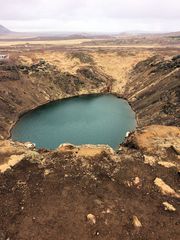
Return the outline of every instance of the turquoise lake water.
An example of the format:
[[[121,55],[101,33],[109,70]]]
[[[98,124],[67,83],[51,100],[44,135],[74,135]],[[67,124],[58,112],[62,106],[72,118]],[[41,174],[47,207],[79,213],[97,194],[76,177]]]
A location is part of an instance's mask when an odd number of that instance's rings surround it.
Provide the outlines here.
[[[48,104],[43,106],[24,115],[16,124],[12,131],[12,139],[24,142],[29,141],[35,143],[38,148],[44,148],[53,149],[64,143],[70,143],[78,145],[81,144],[107,144],[114,148],[118,147],[123,141],[127,132],[135,129],[136,125],[135,115],[127,101],[123,100],[112,95],[106,95],[98,96],[88,95],[90,96],[76,97],[67,99]]]

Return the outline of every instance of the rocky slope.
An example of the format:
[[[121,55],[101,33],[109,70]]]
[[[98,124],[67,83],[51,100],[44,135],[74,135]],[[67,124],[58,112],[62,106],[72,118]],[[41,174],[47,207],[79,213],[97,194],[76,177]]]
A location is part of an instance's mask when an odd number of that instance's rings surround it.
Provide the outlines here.
[[[179,106],[180,100],[180,55],[177,55],[168,60],[164,60],[161,56],[154,56],[148,59],[137,64],[134,68],[130,75],[130,78],[127,85],[125,89],[125,95],[128,100],[131,104],[136,113],[139,122],[139,126],[143,126],[153,124],[172,125],[179,126],[180,124],[179,117],[180,119],[180,110]]]
[[[2,140],[0,140],[0,239],[15,239],[21,240],[38,239],[42,240],[51,239],[65,240],[76,239],[122,239],[129,240],[136,239],[149,240],[159,239],[176,240],[179,235],[178,221],[179,217],[179,204],[180,193],[178,189],[179,173],[180,133],[178,117],[179,111],[178,106],[180,69],[178,56],[165,59],[159,56],[155,56],[138,63],[133,69],[126,72],[125,76],[127,77],[125,87],[121,91],[114,92],[117,81],[102,71],[95,63],[79,67],[75,73],[62,71],[52,64],[44,60],[28,64],[23,64],[17,58],[10,62],[3,62],[0,66],[0,132]],[[35,149],[33,145],[29,143],[25,144],[2,139],[7,137],[11,127],[22,113],[50,101],[81,94],[111,92],[112,89],[115,94],[128,99],[137,115],[138,121],[138,129],[127,138],[122,146],[115,152],[107,146],[96,146],[86,145],[82,146],[64,145],[52,151],[44,149]]]
[[[0,139],[9,136],[9,132],[12,126],[17,120],[21,114],[48,102],[72,96],[76,96],[84,94],[97,93],[106,91],[108,84],[108,77],[101,71],[93,66],[79,68],[75,75],[68,72],[61,72],[54,65],[50,64],[43,60],[30,65],[24,65],[19,63],[12,59],[10,62],[0,62],[0,109]]]

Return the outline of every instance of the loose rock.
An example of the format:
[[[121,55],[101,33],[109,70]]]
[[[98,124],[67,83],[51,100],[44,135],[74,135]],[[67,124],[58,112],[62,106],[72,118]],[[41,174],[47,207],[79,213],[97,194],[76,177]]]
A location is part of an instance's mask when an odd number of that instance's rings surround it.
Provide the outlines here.
[[[151,166],[155,165],[156,161],[154,157],[150,156],[144,155],[144,162],[145,164],[149,164]]]
[[[172,212],[176,211],[176,208],[172,205],[167,202],[163,202],[163,204],[165,208],[166,211],[171,211]]]
[[[88,222],[93,225],[94,224],[96,223],[96,219],[94,215],[92,214],[88,214],[87,217]]]
[[[160,190],[163,195],[170,195],[174,197],[180,198],[180,194],[177,194],[174,189],[173,189],[168,185],[161,179],[160,178],[156,178],[154,181],[155,184]]]
[[[137,216],[134,215],[133,218],[133,225],[138,228],[142,227],[142,225],[140,221],[137,217]]]
[[[174,163],[170,162],[163,161],[159,161],[158,164],[167,168],[176,167],[176,165]]]

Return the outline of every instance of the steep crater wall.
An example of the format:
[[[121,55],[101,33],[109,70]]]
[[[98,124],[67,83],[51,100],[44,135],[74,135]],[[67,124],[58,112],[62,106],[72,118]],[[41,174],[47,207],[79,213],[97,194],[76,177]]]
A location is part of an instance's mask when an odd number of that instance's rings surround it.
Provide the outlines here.
[[[139,126],[145,126],[153,124],[171,125],[180,126],[179,116],[180,118],[180,111],[179,107],[180,99],[180,55],[178,55],[169,60],[165,60],[159,56],[154,56],[144,61],[138,63],[133,69],[129,75],[129,79],[127,83],[125,88],[124,95],[128,100],[132,106],[137,115],[138,123]]]
[[[86,94],[93,94],[110,92],[115,81],[114,79],[107,75],[95,65],[91,65],[80,67],[75,74],[58,70],[54,65],[50,64],[44,60],[40,60],[39,62],[28,65],[21,64],[17,61],[0,63],[0,139],[9,137],[10,129],[16,122],[23,113],[49,102],[64,98]],[[152,124],[174,125],[178,127],[179,107],[178,109],[179,96],[180,62],[180,56],[176,56],[169,60],[165,60],[159,56],[154,56],[143,61],[134,66],[132,71],[127,72],[127,82],[123,91],[120,93],[113,90],[113,94],[117,95],[128,100],[136,114],[138,122],[138,126],[144,126]]]
[[[29,66],[16,64],[11,62],[1,62],[0,67],[0,120],[0,138],[3,139],[8,137],[11,128],[22,114],[30,110],[49,102],[73,96],[80,96],[78,95],[97,93],[106,92],[109,78],[95,67],[90,66],[80,68],[75,75],[65,72],[61,72],[54,66],[44,61],[41,61],[37,63]]]

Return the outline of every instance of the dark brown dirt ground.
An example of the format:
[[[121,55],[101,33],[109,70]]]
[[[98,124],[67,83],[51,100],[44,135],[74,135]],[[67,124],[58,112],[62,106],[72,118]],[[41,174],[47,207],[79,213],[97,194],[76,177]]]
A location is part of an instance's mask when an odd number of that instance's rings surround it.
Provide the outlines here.
[[[157,164],[154,167],[144,163],[144,156],[141,150],[123,147],[123,150],[118,155],[114,155],[104,152],[93,157],[79,157],[74,155],[74,153],[57,151],[51,152],[39,151],[41,155],[32,159],[32,157],[26,158],[9,170],[0,175],[0,239],[27,240],[35,239],[40,240],[53,239],[62,240],[93,239],[114,240],[121,239],[130,240],[134,239],[151,240],[159,239],[166,240],[177,240],[179,235],[179,206],[178,199],[169,195],[163,195],[155,185],[154,181],[156,177],[161,178],[174,189],[177,189],[179,178],[177,167],[166,168]],[[176,208],[175,212],[164,211],[163,201],[171,204]],[[143,226],[139,228],[133,225],[133,216],[137,216]],[[87,214],[94,214],[96,221],[95,225],[87,220]],[[177,154],[167,152],[166,159],[170,160],[178,158]],[[139,183],[134,183],[136,176],[140,179]]]

